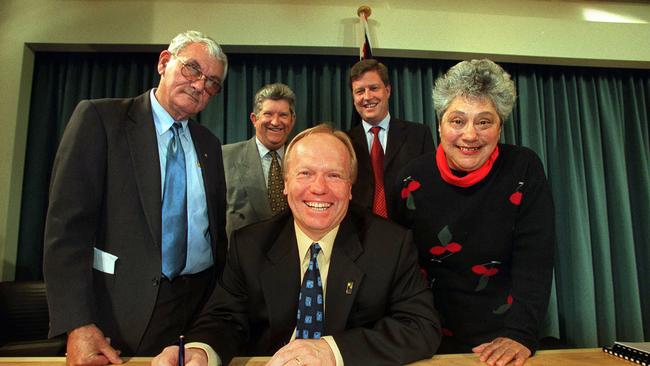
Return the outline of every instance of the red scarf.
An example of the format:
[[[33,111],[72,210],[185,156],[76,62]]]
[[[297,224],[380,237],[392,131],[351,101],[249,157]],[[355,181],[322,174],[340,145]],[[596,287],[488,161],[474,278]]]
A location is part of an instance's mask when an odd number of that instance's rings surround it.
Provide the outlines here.
[[[490,156],[482,166],[462,177],[454,175],[449,166],[441,143],[438,147],[436,155],[436,160],[437,166],[443,180],[450,184],[464,188],[469,187],[481,181],[487,176],[491,169],[499,154],[500,153],[497,145],[494,150]]]

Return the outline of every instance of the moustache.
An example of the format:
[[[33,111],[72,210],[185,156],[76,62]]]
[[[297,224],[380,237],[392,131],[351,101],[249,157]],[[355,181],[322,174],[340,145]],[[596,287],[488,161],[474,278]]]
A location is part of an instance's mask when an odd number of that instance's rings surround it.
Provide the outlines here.
[[[193,97],[193,98],[198,99],[202,93],[202,92],[191,86],[187,86],[189,87],[184,88],[183,92]]]

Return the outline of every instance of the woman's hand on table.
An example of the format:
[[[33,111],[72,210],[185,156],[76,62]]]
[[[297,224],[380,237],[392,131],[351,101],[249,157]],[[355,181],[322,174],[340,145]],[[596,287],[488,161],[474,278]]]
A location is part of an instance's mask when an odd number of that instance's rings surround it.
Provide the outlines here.
[[[509,338],[503,337],[499,337],[488,343],[484,343],[472,349],[473,352],[478,354],[481,361],[486,363],[491,366],[503,366],[507,365],[512,361],[514,366],[522,366],[531,355],[531,351],[526,347],[520,343]]]

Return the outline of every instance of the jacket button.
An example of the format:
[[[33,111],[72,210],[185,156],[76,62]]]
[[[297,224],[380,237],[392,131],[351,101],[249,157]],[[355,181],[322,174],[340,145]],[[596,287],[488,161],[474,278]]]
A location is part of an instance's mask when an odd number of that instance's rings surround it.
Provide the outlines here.
[[[152,286],[155,287],[157,287],[159,284],[159,279],[156,277],[154,277],[151,282],[152,282]]]

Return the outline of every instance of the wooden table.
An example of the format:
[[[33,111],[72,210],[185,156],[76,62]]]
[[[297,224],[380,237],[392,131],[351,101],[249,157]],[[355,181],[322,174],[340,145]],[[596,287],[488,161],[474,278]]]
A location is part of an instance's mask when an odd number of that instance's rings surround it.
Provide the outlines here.
[[[609,355],[598,348],[591,349],[573,349],[561,350],[539,351],[536,356],[526,362],[525,366],[600,366],[633,365],[633,364]],[[411,366],[461,366],[486,365],[479,361],[477,356],[473,354],[460,354],[458,355],[438,355],[428,360],[421,361],[411,364]],[[0,358],[0,366],[65,366],[65,358],[59,357],[46,358],[27,357],[18,358]],[[263,366],[269,358],[265,357],[253,357],[251,358],[235,358],[229,366]],[[132,366],[145,366],[150,364],[151,358],[140,357],[124,358],[125,365]]]

